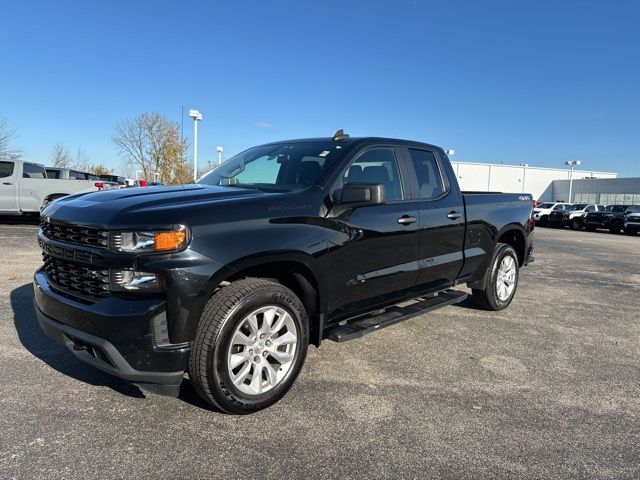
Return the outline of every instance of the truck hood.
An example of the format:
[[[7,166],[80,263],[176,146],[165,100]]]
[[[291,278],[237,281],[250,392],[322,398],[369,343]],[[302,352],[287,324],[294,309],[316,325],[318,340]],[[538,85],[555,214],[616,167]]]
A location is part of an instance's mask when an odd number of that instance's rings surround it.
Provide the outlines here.
[[[273,195],[259,190],[231,187],[211,186],[191,184],[180,186],[130,188],[89,193],[64,197],[49,204],[42,212],[42,216],[57,221],[112,228],[130,228],[157,225],[168,225],[179,222],[184,213],[195,206],[226,204]]]

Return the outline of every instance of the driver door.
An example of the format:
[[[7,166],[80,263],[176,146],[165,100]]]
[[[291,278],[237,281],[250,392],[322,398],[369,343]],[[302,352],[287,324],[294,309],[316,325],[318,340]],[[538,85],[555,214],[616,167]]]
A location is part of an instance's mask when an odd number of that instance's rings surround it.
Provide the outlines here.
[[[19,209],[17,199],[17,185],[18,181],[16,163],[12,161],[0,161],[0,211],[9,212],[17,212]]]
[[[344,171],[333,191],[339,190],[346,182],[383,184],[385,191],[385,204],[352,208],[334,205],[332,212],[336,225],[335,241],[329,247],[329,253],[324,257],[328,281],[330,317],[347,316],[361,310],[370,310],[376,305],[393,299],[415,286],[417,275],[419,210],[417,202],[411,198],[403,157],[394,146],[368,148],[359,153]]]

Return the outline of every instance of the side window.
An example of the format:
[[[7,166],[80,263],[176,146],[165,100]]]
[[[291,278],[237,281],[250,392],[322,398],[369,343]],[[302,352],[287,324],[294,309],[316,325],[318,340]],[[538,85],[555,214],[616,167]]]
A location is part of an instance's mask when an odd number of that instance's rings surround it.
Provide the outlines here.
[[[594,205],[590,205],[586,208],[586,212],[592,212],[596,211],[596,209]]]
[[[442,177],[435,157],[433,152],[422,150],[409,149],[412,163],[415,171],[419,189],[419,198],[429,199],[437,197],[444,193],[444,186],[442,182]]]
[[[81,180],[85,180],[86,178],[85,174],[81,172],[71,170],[73,171],[69,171],[69,179]]]
[[[40,179],[46,178],[46,171],[44,167],[39,165],[28,163],[23,163],[23,178],[42,178]]]
[[[47,178],[52,179],[59,179],[60,177],[60,172],[59,170],[47,169],[46,168]]]
[[[14,171],[14,162],[12,162],[0,161],[0,178],[3,178],[12,176]]]
[[[560,204],[555,206],[551,209],[554,211],[562,210],[563,209],[563,205]]]
[[[348,183],[363,183],[382,184],[384,187],[386,200],[401,200],[403,196],[402,188],[397,160],[393,149],[389,147],[368,149],[354,160],[354,161],[344,173],[342,179],[342,186]]]

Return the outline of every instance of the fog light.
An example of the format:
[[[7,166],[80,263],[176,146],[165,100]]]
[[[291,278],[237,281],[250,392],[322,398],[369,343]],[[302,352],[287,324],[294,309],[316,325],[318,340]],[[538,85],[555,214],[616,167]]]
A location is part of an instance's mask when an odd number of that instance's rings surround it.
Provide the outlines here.
[[[115,291],[157,291],[161,288],[160,279],[157,274],[148,272],[129,270],[112,270],[110,275],[111,281],[111,289]]]

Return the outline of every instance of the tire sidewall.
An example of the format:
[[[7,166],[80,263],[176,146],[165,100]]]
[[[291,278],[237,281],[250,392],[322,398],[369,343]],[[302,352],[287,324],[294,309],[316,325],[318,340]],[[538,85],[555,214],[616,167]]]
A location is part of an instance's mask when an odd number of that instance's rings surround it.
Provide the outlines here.
[[[207,381],[210,388],[218,391],[220,397],[226,400],[226,407],[235,410],[244,410],[248,413],[264,408],[278,401],[289,389],[300,371],[306,355],[309,335],[308,322],[306,312],[300,300],[287,288],[274,285],[274,288],[268,288],[255,292],[235,305],[225,316],[224,323],[220,330],[214,347],[208,350],[206,359],[207,371]],[[249,395],[239,390],[232,382],[228,371],[227,358],[232,337],[238,325],[247,315],[256,310],[267,305],[274,305],[284,309],[292,318],[298,330],[298,341],[293,363],[286,377],[278,385],[267,392],[259,395]]]
[[[489,277],[489,285],[487,286],[488,298],[495,310],[502,310],[508,307],[512,301],[517,291],[519,280],[519,261],[515,250],[510,245],[503,245],[497,253],[494,258]],[[501,263],[506,256],[512,256],[516,270],[515,283],[514,288],[510,296],[504,301],[498,297],[496,284],[499,268]]]

